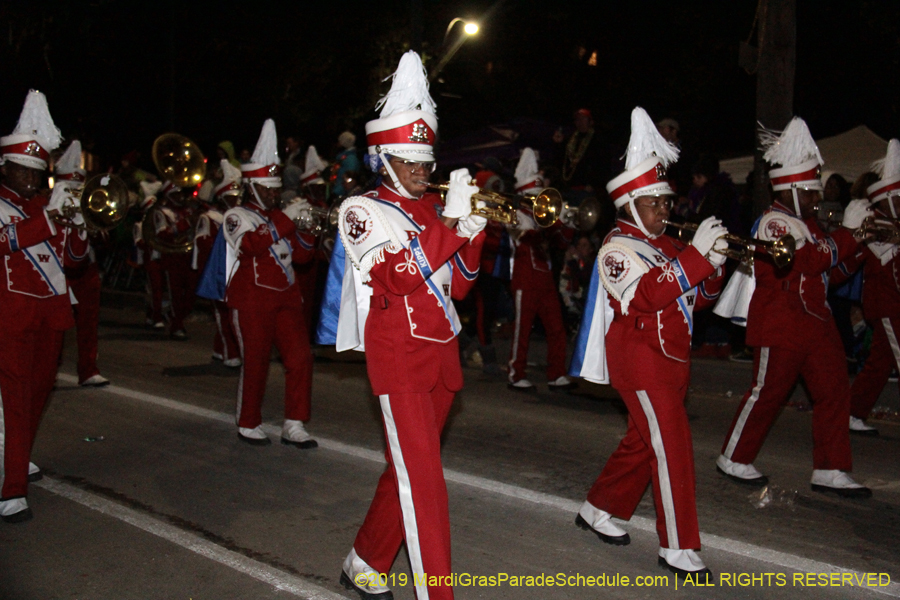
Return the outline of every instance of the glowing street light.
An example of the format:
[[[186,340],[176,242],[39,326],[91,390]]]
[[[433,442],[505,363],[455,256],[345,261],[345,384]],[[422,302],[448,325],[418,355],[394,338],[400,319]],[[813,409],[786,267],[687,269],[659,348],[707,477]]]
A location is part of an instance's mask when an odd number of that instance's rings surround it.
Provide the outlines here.
[[[442,46],[445,44],[450,33],[454,26],[457,22],[464,23],[463,31],[466,35],[460,35],[457,40],[453,42],[429,76],[429,81],[434,81],[442,70],[463,44],[467,38],[478,33],[479,27],[477,23],[457,17],[450,21],[444,35]]]

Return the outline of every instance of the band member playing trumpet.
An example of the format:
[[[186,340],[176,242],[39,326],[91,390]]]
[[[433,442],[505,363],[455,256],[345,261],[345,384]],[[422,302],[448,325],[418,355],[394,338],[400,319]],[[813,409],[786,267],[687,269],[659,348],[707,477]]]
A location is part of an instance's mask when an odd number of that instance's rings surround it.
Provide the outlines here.
[[[0,190],[0,254],[4,257],[3,282],[0,286],[0,302],[7,316],[0,331],[0,473],[0,518],[6,522],[23,522],[33,517],[27,501],[28,482],[40,478],[40,470],[30,468],[30,454],[45,404],[55,384],[64,334],[74,323],[64,268],[85,257],[88,250],[87,235],[53,220],[72,200],[65,186],[59,186],[49,201],[37,192],[44,185],[49,153],[60,145],[60,134],[50,115],[44,95],[32,90],[27,97],[17,126],[13,133],[0,139],[0,170],[3,180]],[[85,223],[79,212],[71,219],[77,225]]]
[[[761,135],[766,161],[777,166],[769,171],[775,201],[757,223],[755,234],[759,239],[774,241],[790,233],[797,242],[792,264],[779,268],[768,255],[757,252],[754,266],[755,284],[747,318],[747,345],[754,347],[754,379],[737,410],[716,463],[718,471],[734,481],[751,485],[765,485],[768,480],[753,464],[771,427],[799,376],[803,376],[813,404],[813,470],[811,484],[814,491],[835,493],[844,497],[870,497],[872,491],[851,479],[852,461],[848,430],[850,389],[842,342],[826,299],[828,272],[858,249],[853,232],[871,212],[865,200],[852,201],[844,212],[842,228],[827,236],[816,223],[816,209],[823,187],[819,174],[823,160],[804,121],[795,117],[780,135],[764,130]]]
[[[849,429],[851,433],[866,435],[878,435],[878,430],[865,422],[888,380],[892,369],[900,367],[900,346],[897,341],[900,330],[900,281],[897,276],[900,269],[900,248],[897,243],[872,241],[862,246],[854,256],[842,263],[836,271],[836,284],[863,267],[863,283],[862,304],[864,316],[873,329],[872,347],[863,368],[851,385]],[[892,139],[889,143],[886,156],[874,164],[873,169],[881,176],[880,180],[868,187],[867,194],[874,208],[875,217],[892,221],[896,224],[900,213],[900,140]]]
[[[626,170],[606,185],[618,213],[616,226],[607,236],[599,252],[596,267],[602,288],[592,281],[593,301],[582,324],[572,371],[594,381],[606,382],[602,357],[604,340],[608,380],[623,398],[629,413],[627,433],[598,476],[576,518],[576,525],[594,532],[605,544],[628,545],[631,537],[610,518],[630,519],[650,482],[652,486],[660,544],[657,563],[680,577],[690,574],[702,580],[712,576],[699,556],[700,542],[695,496],[695,472],[690,428],[684,403],[690,374],[690,347],[693,311],[712,303],[722,285],[726,229],[712,216],[701,223],[688,247],[664,233],[674,194],[666,178],[666,168],[678,159],[678,149],[664,140],[645,111],[638,106],[632,113],[632,132],[626,159]],[[607,318],[611,308],[612,318],[606,333],[591,320]]]
[[[189,243],[193,241],[195,216],[193,209],[188,202],[191,197],[191,190],[184,189],[167,180],[159,191],[159,200],[156,210],[149,213],[154,219],[155,238],[165,245],[176,247],[183,246],[186,250],[190,249]],[[191,268],[192,256],[187,250],[161,251],[160,264],[167,280],[171,298],[171,318],[169,324],[170,338],[184,342],[188,337],[184,324],[193,307],[197,278],[196,272]]]
[[[275,123],[270,119],[265,122],[250,163],[242,165],[245,199],[241,206],[229,209],[224,216],[224,236],[227,243],[226,270],[227,286],[225,298],[241,350],[242,368],[237,400],[238,439],[252,445],[267,445],[271,442],[262,427],[261,407],[264,395],[272,345],[278,349],[285,369],[285,417],[281,437],[281,443],[305,449],[318,447],[303,425],[311,417],[312,360],[299,287],[291,263],[308,261],[312,254],[312,241],[299,234],[293,221],[307,205],[304,201],[290,204],[283,210],[278,208],[281,182]]]
[[[515,235],[515,251],[511,281],[511,286],[515,308],[515,319],[508,373],[508,388],[519,391],[534,391],[535,385],[525,377],[530,335],[535,318],[539,317],[545,329],[547,342],[547,377],[548,387],[552,392],[571,388],[575,385],[566,375],[566,331],[562,318],[562,310],[552,272],[547,246],[553,245],[561,249],[567,248],[575,231],[559,222],[541,231],[528,212],[520,209],[517,216],[517,223]],[[530,148],[524,148],[516,169],[516,192],[522,194],[537,194],[544,186],[534,151]]]
[[[368,165],[382,177],[382,183],[375,191],[343,201],[339,218],[339,231],[348,259],[338,327],[338,349],[365,348],[369,380],[381,403],[387,447],[387,467],[381,477],[367,516],[342,567],[341,582],[365,600],[392,598],[392,593],[379,574],[388,574],[404,540],[415,579],[417,598],[452,599],[454,590],[448,585],[431,585],[451,575],[448,496],[440,458],[440,437],[455,395],[463,383],[457,338],[461,326],[451,299],[463,298],[477,278],[485,218],[471,214],[471,196],[476,191],[465,168],[452,173],[445,206],[439,195],[425,193],[435,162],[433,150],[438,125],[420,57],[411,50],[402,57],[390,91],[384,99],[380,118],[367,123]]]

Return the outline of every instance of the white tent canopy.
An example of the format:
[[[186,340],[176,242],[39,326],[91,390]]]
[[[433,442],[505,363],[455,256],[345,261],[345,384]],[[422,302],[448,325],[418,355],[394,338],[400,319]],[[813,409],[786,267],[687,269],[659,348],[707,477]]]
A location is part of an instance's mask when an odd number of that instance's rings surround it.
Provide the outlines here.
[[[888,142],[876,134],[863,124],[843,133],[816,141],[825,163],[823,170],[823,184],[832,173],[838,173],[851,183],[860,175],[869,170],[872,162],[884,157]],[[754,160],[753,155],[720,161],[720,169],[729,174],[735,183],[742,184],[746,181],[747,175],[753,170]]]

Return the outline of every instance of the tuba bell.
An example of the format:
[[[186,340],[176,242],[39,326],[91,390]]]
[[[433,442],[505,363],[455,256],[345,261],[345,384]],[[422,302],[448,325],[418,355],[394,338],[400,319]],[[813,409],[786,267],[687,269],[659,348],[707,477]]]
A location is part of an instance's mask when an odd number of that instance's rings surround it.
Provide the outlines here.
[[[176,186],[183,188],[195,187],[203,181],[206,175],[206,159],[197,145],[187,137],[174,133],[167,133],[155,138],[152,149],[152,159],[162,178]],[[158,238],[156,230],[157,219],[166,217],[160,212],[163,208],[155,204],[144,216],[141,228],[143,239],[154,249],[161,253],[187,253],[193,251],[194,230],[193,226],[173,241],[165,241]]]
[[[66,192],[75,203],[65,204],[59,213],[54,217],[54,221],[64,226],[91,231],[106,231],[115,227],[126,215],[131,205],[131,198],[126,185],[120,177],[112,174],[98,174],[89,179],[80,189],[70,189]],[[74,224],[76,212],[81,214],[84,224]],[[67,185],[63,181],[56,185]]]

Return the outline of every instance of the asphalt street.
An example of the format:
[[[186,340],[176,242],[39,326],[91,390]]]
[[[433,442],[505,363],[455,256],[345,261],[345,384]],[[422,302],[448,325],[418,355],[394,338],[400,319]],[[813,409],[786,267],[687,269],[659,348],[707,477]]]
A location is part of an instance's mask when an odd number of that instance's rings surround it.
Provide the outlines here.
[[[378,405],[370,393],[362,354],[321,349],[315,366],[313,416],[308,428],[321,446],[308,451],[278,444],[284,380],[279,362],[273,359],[264,409],[266,427],[275,444],[253,448],[237,441],[233,415],[239,373],[210,359],[213,322],[201,306],[187,324],[191,340],[181,343],[146,328],[139,300],[127,294],[105,295],[100,327],[100,368],[113,384],[100,390],[77,387],[73,336],[68,336],[58,383],[39,432],[32,459],[45,470],[45,479],[33,485],[28,499],[36,518],[21,525],[0,524],[0,598],[9,600],[357,598],[339,585],[340,568],[361,523],[383,465],[383,440]],[[540,386],[537,393],[523,394],[470,366],[444,436],[443,458],[448,482],[456,598],[900,598],[900,424],[879,421],[880,437],[853,438],[854,476],[875,491],[872,500],[844,500],[810,491],[812,412],[802,409],[802,386],[780,416],[755,464],[772,480],[766,494],[734,484],[716,473],[714,462],[741,395],[750,384],[751,366],[716,360],[695,360],[688,403],[694,439],[703,559],[717,576],[714,587],[678,584],[656,565],[655,511],[649,490],[627,528],[633,540],[629,547],[610,547],[574,525],[575,512],[626,428],[625,407],[611,388],[584,383],[573,393],[549,393],[543,374],[546,345],[533,341],[529,378]],[[408,561],[401,550],[388,581],[398,599],[414,598]],[[889,384],[879,404],[897,407],[897,384]],[[509,341],[500,340],[502,357]]]

